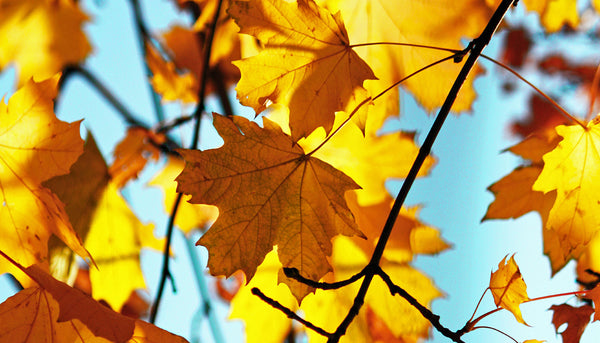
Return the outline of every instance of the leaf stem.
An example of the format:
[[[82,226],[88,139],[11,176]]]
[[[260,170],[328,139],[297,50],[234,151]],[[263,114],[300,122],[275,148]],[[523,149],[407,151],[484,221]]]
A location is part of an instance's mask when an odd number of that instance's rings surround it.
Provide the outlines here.
[[[559,110],[562,115],[573,122],[579,125],[585,129],[586,125],[579,120],[579,119],[572,115],[551,98],[545,93],[522,76],[519,73],[509,66],[490,57],[486,55],[482,54],[483,58],[490,61],[503,68],[510,72],[522,81],[531,87],[543,97],[552,104],[555,108]]]
[[[407,43],[395,42],[369,42],[367,43],[353,44],[348,47],[352,48],[369,46],[380,45],[392,45],[410,47],[429,49],[441,51],[445,51],[455,53],[461,52],[461,50],[434,46],[418,44]]]
[[[491,289],[488,286],[482,294],[471,317],[470,318],[467,322],[468,323],[470,323],[473,319],[487,291]]]
[[[358,111],[361,107],[370,102],[374,101],[389,91],[393,89],[403,82],[425,70],[443,62],[456,58],[461,53],[464,51],[460,51],[449,56],[436,61],[429,64],[408,75],[400,80],[395,82],[391,85],[379,93],[374,97],[369,97],[365,99],[355,107],[345,120],[334,130],[326,137],[322,143],[306,155],[309,156],[313,154],[329,141],[334,135],[340,131],[342,127],[346,125]]]
[[[516,343],[520,343],[518,341],[511,336],[504,332],[500,330],[493,327],[487,326],[480,326],[476,327],[473,327],[472,330],[481,329],[488,329],[493,330],[502,334],[510,339]]]
[[[393,205],[375,249],[367,268],[371,269],[365,276],[352,306],[347,315],[328,342],[337,342],[345,333],[349,325],[358,314],[363,304],[367,291],[379,264],[392,230],[401,208],[423,163],[430,152],[434,142],[441,129],[462,86],[484,48],[489,42],[508,9],[515,0],[503,0],[492,16],[481,35],[470,43],[469,55],[447,96],[408,174]],[[454,342],[460,342],[460,337],[453,337]]]
[[[593,114],[595,101],[596,99],[598,87],[600,83],[600,63],[599,63],[595,71],[595,72],[591,86],[588,112],[585,118],[586,122],[588,122],[591,118]]]

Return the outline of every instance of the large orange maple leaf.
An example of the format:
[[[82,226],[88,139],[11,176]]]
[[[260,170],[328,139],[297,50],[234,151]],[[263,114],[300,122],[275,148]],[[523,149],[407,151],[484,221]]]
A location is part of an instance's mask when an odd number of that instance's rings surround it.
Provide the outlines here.
[[[326,132],[330,131],[334,122],[336,111],[352,111],[357,105],[368,97],[362,85],[365,79],[376,79],[371,69],[351,48],[346,30],[339,14],[333,15],[310,0],[299,0],[295,3],[281,0],[260,0],[251,2],[243,1],[232,1],[229,11],[241,29],[240,33],[250,34],[265,43],[265,49],[258,55],[234,63],[241,71],[242,76],[236,88],[238,98],[242,104],[253,107],[257,114],[261,112],[272,102],[283,104],[290,108],[290,127],[294,141],[307,136],[318,127],[324,127]]]
[[[54,176],[68,173],[70,167],[83,152],[83,141],[80,136],[79,122],[68,123],[58,120],[53,112],[53,99],[56,95],[57,77],[38,83],[30,81],[10,98],[8,105],[0,101],[0,115],[2,119],[0,126],[0,200],[2,204],[0,208],[0,250],[4,251],[23,265],[29,265],[47,260],[48,239],[53,234],[57,236],[79,255],[85,258],[91,257],[72,228],[62,202],[48,189],[42,186],[42,182]],[[0,272],[15,272],[18,279],[26,283],[28,279],[4,261],[0,259]]]
[[[269,251],[277,244],[280,262],[285,266],[298,269],[302,275],[317,281],[332,269],[326,258],[331,255],[332,248],[331,239],[338,234],[350,235],[361,235],[346,204],[344,193],[348,190],[359,188],[349,177],[322,161],[305,154],[301,147],[297,145],[276,124],[264,118],[264,129],[242,117],[230,119],[214,114],[214,125],[226,143],[221,148],[206,151],[179,150],[186,161],[186,166],[177,179],[179,192],[192,195],[190,202],[214,205],[219,207],[219,216],[216,222],[197,243],[208,247],[211,274],[228,276],[240,268],[250,280]]]

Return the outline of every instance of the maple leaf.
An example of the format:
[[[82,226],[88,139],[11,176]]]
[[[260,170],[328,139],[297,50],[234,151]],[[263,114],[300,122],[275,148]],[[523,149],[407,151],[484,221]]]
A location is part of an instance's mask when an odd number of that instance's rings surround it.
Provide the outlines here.
[[[218,215],[218,211],[216,206],[192,204],[188,203],[190,196],[184,195],[179,205],[174,224],[180,228],[183,232],[187,234],[196,229],[206,230],[216,219]],[[182,159],[173,157],[169,157],[168,161],[163,170],[150,181],[149,185],[158,187],[162,189],[164,196],[164,208],[166,213],[171,213],[177,196],[176,189],[177,185],[175,179],[181,172],[184,168],[184,163]]]
[[[318,1],[333,12],[340,11],[347,29],[351,45],[375,42],[390,42],[419,44],[460,50],[464,46],[460,43],[465,37],[474,38],[479,35],[487,23],[492,13],[492,7],[483,1],[473,0],[450,2],[440,0],[417,2],[409,0],[405,1],[391,0],[358,0],[352,1],[324,0]],[[378,44],[356,47],[356,51],[367,63],[380,80],[365,80],[365,87],[373,96],[412,73],[436,61],[449,56],[449,52],[412,47]],[[431,111],[441,105],[463,64],[448,61],[426,70],[407,80],[403,84],[426,110]],[[369,108],[369,117],[367,121],[367,132],[375,133],[387,117],[399,113],[399,92],[388,92],[381,98],[374,102],[374,108]],[[452,108],[456,112],[469,110],[476,95],[472,84],[475,77],[479,73],[476,69],[467,80]]]
[[[538,12],[540,16],[542,24],[548,33],[559,31],[563,26],[567,25],[573,28],[577,27],[579,23],[579,17],[577,9],[577,2],[570,0],[523,0],[525,6],[528,10]]]
[[[140,248],[152,248],[161,251],[165,243],[153,237],[152,225],[142,225],[122,197],[118,194],[117,185],[110,179],[109,170],[91,135],[89,134],[84,153],[73,166],[71,173],[51,179],[45,184],[53,189],[65,204],[68,215],[74,219],[75,230],[84,238],[85,246],[94,257],[97,268],[91,268],[90,273],[92,296],[96,299],[104,299],[113,309],[120,310],[135,289],[145,289],[145,285],[140,266]],[[61,273],[64,280],[71,271],[72,254],[64,253],[60,247],[57,248],[51,259],[54,269],[62,265],[66,266]]]
[[[282,267],[277,257],[277,248],[267,254],[263,263],[259,266],[255,275],[249,283],[241,287],[231,301],[231,311],[229,317],[231,319],[242,319],[245,325],[246,343],[278,343],[283,342],[291,329],[291,321],[278,310],[272,307],[251,293],[252,288],[256,287],[288,308],[294,311],[298,309],[298,305],[297,301],[287,286],[283,284],[278,284],[278,272]],[[268,331],[268,335],[264,334]]]
[[[247,285],[242,286],[231,302],[232,311],[231,318],[243,319],[246,325],[246,339],[248,343],[263,342],[281,342],[291,328],[291,323],[287,317],[252,294],[251,289],[256,286],[265,294],[275,299],[293,311],[298,310],[297,302],[288,288],[276,282],[282,264],[277,261],[276,254],[271,251],[259,267],[255,276]],[[368,325],[375,315],[381,324],[389,329],[390,337],[400,338],[404,342],[413,342],[428,335],[429,322],[421,316],[417,310],[399,297],[391,298],[386,283],[375,277],[365,300],[366,311],[361,311],[340,341],[345,342],[375,342],[381,333]],[[304,299],[300,308],[306,319],[321,327],[332,332],[347,314],[347,309],[351,307],[360,284],[355,284],[333,291],[318,290]],[[367,255],[347,237],[339,236],[333,240],[333,254],[331,259],[334,271],[325,277],[327,281],[343,280],[360,271],[368,262]],[[384,262],[383,267],[393,278],[395,282],[417,297],[421,303],[428,304],[435,298],[441,295],[430,280],[420,272],[405,264]],[[310,342],[320,342],[326,340],[321,336],[307,329]],[[274,332],[275,338],[265,337],[264,331]]]
[[[567,304],[562,304],[560,305],[551,305],[550,310],[554,311],[552,322],[558,333],[558,328],[566,322],[568,326],[564,331],[560,333],[563,339],[563,343],[576,343],[580,342],[580,338],[588,324],[590,320],[590,315],[595,311],[590,305],[586,305],[579,307],[574,307]]]
[[[324,130],[318,129],[304,139],[299,140],[298,144],[306,151],[312,151],[318,147],[314,156],[330,164],[350,177],[362,187],[354,192],[358,195],[358,203],[363,206],[374,205],[388,198],[389,194],[385,186],[385,181],[390,178],[405,178],[409,171],[418,153],[419,149],[414,141],[414,133],[392,132],[376,136],[372,135],[364,136],[356,126],[346,124],[324,145],[320,147],[326,136]],[[284,106],[272,105],[268,112],[268,118],[280,125],[285,133],[289,133],[288,115],[289,111]],[[418,177],[427,175],[435,163],[434,157],[428,155],[418,173]],[[334,126],[338,127],[347,116],[342,113],[337,113]]]
[[[241,29],[240,33],[251,34],[266,44],[259,55],[241,60],[233,63],[240,69],[242,76],[236,88],[238,98],[243,105],[250,106],[258,113],[262,112],[270,102],[283,104],[289,107],[291,134],[294,141],[307,136],[315,129],[322,126],[327,133],[331,130],[335,117],[335,111],[352,111],[356,105],[367,98],[366,92],[362,86],[363,80],[376,78],[370,68],[352,49],[343,23],[339,14],[333,15],[310,0],[299,0],[295,3],[278,0],[261,0],[252,2],[236,1],[231,3],[229,12]]]
[[[53,99],[56,95],[57,77],[38,83],[29,81],[10,98],[8,105],[0,101],[0,114],[2,121],[0,128],[0,200],[2,204],[0,211],[1,224],[0,231],[3,238],[0,242],[0,250],[10,253],[16,261],[26,266],[47,260],[47,245],[49,237],[54,234],[79,255],[85,258],[91,258],[71,226],[63,205],[55,195],[40,184],[54,176],[68,173],[71,166],[83,151],[83,141],[80,137],[79,122],[68,123],[58,120],[53,112]],[[16,273],[15,277],[27,285],[28,279],[9,264],[0,259],[0,273],[7,272]]]
[[[599,320],[600,320],[600,285],[596,285],[594,288],[586,293],[585,297],[592,300],[593,301],[595,310],[594,315],[594,321]]]
[[[242,43],[243,39],[237,33],[237,26],[231,19],[224,21],[220,21],[215,34],[214,41],[220,44],[214,44],[211,50],[210,67],[208,82],[206,90],[207,94],[213,92],[215,88],[214,82],[221,82],[227,87],[238,81],[240,76],[238,68],[232,65],[231,61],[242,58],[241,50],[249,45],[255,45],[255,43],[245,44]],[[163,45],[167,48],[178,70],[186,70],[190,71],[196,82],[202,77],[203,61],[203,43],[207,36],[199,33],[195,30],[175,25],[168,31],[162,34]],[[203,15],[207,12],[202,11]]]
[[[93,215],[101,196],[110,178],[106,164],[91,133],[88,133],[83,153],[72,166],[69,174],[57,176],[42,184],[52,190],[65,205],[65,210],[75,231],[81,239],[85,241],[90,228]],[[53,236],[49,240],[48,246],[50,259],[50,271],[54,277],[65,282],[75,266],[74,253],[61,241]]]
[[[401,263],[411,261],[414,254],[436,254],[450,247],[444,240],[440,238],[438,230],[425,224],[417,219],[419,207],[407,208],[403,207],[395,223],[384,253],[384,257],[389,260]],[[389,196],[381,202],[370,206],[362,206],[357,203],[356,192],[346,192],[346,199],[349,207],[354,215],[359,228],[368,239],[353,239],[354,243],[363,250],[366,255],[372,255],[375,245],[391,209],[394,199]]]
[[[85,246],[94,257],[98,268],[90,269],[90,277],[92,284],[92,296],[96,299],[105,299],[115,310],[120,310],[134,290],[146,288],[140,265],[140,253],[142,248],[151,248],[161,252],[164,246],[164,240],[157,240],[153,234],[153,225],[143,225],[118,193],[118,189],[114,183],[109,183],[103,193],[95,210],[89,231],[85,241]]]
[[[529,299],[526,290],[526,286],[519,269],[514,259],[514,254],[507,262],[505,256],[499,264],[497,271],[491,274],[489,287],[493,295],[496,306],[504,308],[510,311],[520,323],[527,324],[522,317],[519,305]]]
[[[180,101],[185,104],[194,103],[197,101],[198,86],[197,81],[190,72],[178,73],[174,63],[170,61],[165,61],[158,51],[151,44],[146,44],[146,58],[147,64],[153,74],[153,76],[150,81],[156,93],[161,95],[163,102],[174,101]]]
[[[153,325],[140,320],[135,320],[119,314],[102,305],[83,293],[53,278],[37,265],[26,268],[18,267],[25,273],[34,280],[38,286],[25,289],[0,304],[0,342],[4,343],[21,342],[73,342],[77,340],[84,342],[163,342],[168,343],[175,342],[184,343],[185,339],[167,332]]]
[[[126,182],[137,177],[138,174],[144,167],[149,160],[159,160],[160,152],[156,145],[164,143],[167,138],[162,134],[157,134],[144,128],[138,127],[133,127],[128,129],[126,137],[118,144],[114,151],[115,160],[109,169],[109,173],[114,183],[119,187],[123,187]]]
[[[418,311],[399,296],[391,297],[387,285],[378,278],[374,278],[365,299],[365,305],[377,315],[390,330],[393,336],[410,341],[428,337],[430,324]],[[306,319],[330,332],[334,331],[347,314],[347,309],[351,307],[361,283],[353,283],[352,285],[333,291],[317,290],[315,294],[308,295],[301,307]],[[412,295],[422,304],[428,307],[432,300],[442,295],[429,278],[409,265],[390,262],[383,262],[382,267],[390,276],[396,285],[400,286]],[[344,280],[357,273],[368,263],[368,257],[348,238],[341,236],[335,238],[332,259],[335,268],[333,277],[335,281]],[[371,342],[370,329],[367,324],[366,311],[361,311],[358,317],[349,328],[347,334],[342,338],[341,342],[356,342],[362,339],[367,342]],[[307,330],[310,341],[320,342],[325,341],[324,337]]]
[[[544,169],[531,189],[535,191],[541,191],[545,193],[556,191],[556,200],[550,212],[546,225],[547,229],[556,232],[560,244],[560,252],[567,262],[570,257],[577,258],[584,251],[584,247],[596,233],[600,223],[600,217],[594,204],[600,203],[600,193],[595,185],[594,180],[600,176],[600,157],[597,145],[600,139],[600,131],[595,122],[590,122],[585,128],[578,125],[570,126],[558,126],[555,131],[563,138],[555,149],[544,155]]]
[[[0,15],[0,69],[14,63],[18,71],[18,83],[22,85],[32,77],[39,80],[48,78],[60,71],[68,64],[76,64],[85,58],[91,49],[86,37],[81,29],[82,24],[89,18],[79,9],[78,3],[70,0],[49,1],[45,0],[3,0]]]
[[[221,148],[204,151],[190,150],[179,150],[187,165],[176,180],[178,184],[177,191],[192,195],[190,202],[219,206],[219,218],[197,243],[206,246],[209,252],[208,265],[213,275],[230,275],[241,268],[250,280],[267,253],[277,244],[279,258],[284,267],[296,268],[306,277],[317,280],[332,269],[325,259],[331,254],[331,238],[339,234],[350,235],[361,235],[346,204],[344,197],[345,191],[359,187],[346,175],[316,158],[309,156],[272,122],[264,118],[264,129],[242,117],[227,118],[213,113],[215,127],[226,143]],[[300,298],[304,296],[303,291],[294,294]]]

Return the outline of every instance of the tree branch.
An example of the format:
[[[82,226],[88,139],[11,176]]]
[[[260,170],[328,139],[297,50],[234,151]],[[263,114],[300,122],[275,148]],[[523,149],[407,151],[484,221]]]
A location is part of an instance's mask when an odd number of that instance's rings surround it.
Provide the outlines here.
[[[332,334],[304,319],[299,316],[293,311],[289,309],[277,301],[267,296],[263,293],[257,288],[255,287],[251,290],[254,295],[258,296],[261,300],[265,302],[274,308],[279,310],[285,314],[289,318],[295,320],[299,322],[306,327],[325,337],[331,337]]]
[[[403,184],[391,210],[383,229],[374,252],[368,266],[370,270],[367,272],[352,306],[347,315],[328,342],[337,342],[345,333],[349,325],[358,314],[363,304],[367,291],[375,273],[377,272],[382,255],[401,208],[423,163],[430,152],[434,142],[438,135],[462,86],[485,46],[487,45],[508,9],[515,0],[503,0],[495,12],[480,36],[470,44],[471,48],[467,59],[448,94],[410,170],[408,175]]]

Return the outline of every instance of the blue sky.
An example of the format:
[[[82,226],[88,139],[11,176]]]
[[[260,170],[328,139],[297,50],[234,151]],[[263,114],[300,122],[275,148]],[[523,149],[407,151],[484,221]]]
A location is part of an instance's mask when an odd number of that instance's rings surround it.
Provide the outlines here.
[[[493,198],[487,187],[511,171],[519,162],[517,158],[501,151],[516,142],[507,129],[509,122],[526,111],[524,95],[515,95],[508,100],[500,95],[500,82],[507,75],[488,64],[486,75],[478,79],[475,86],[479,93],[473,113],[449,117],[432,151],[439,160],[429,177],[417,180],[407,200],[407,205],[422,204],[421,216],[424,221],[440,229],[444,238],[454,245],[452,249],[435,257],[417,257],[415,265],[429,275],[448,296],[433,303],[433,311],[441,316],[442,323],[453,329],[459,329],[470,316],[481,294],[488,284],[490,273],[507,254],[514,254],[528,287],[530,297],[575,290],[573,263],[551,279],[548,260],[542,253],[541,225],[538,215],[530,214],[516,220],[480,222]],[[81,2],[93,17],[86,29],[95,51],[86,63],[134,113],[153,123],[154,117],[131,17],[131,10],[127,1],[104,0]],[[110,161],[113,147],[124,136],[125,126],[118,116],[89,85],[77,78],[72,78],[64,89],[58,110],[60,119],[71,121],[86,117],[83,125],[94,134],[105,157]],[[176,234],[173,251],[178,252],[172,268],[178,292],[172,295],[168,285],[157,324],[166,329],[189,338],[192,327],[200,330],[203,341],[211,341],[206,318],[193,325],[192,319],[200,303],[197,289],[182,235]],[[495,314],[485,323],[507,332],[520,341],[534,338],[550,342],[557,341],[551,324],[551,312],[547,311],[553,301],[522,305],[524,316],[532,328],[519,325],[506,310]],[[157,235],[163,235],[167,221],[159,190],[146,188],[145,184],[161,167],[160,163],[150,167],[124,191],[134,211],[144,221],[154,222]],[[418,131],[417,138],[422,141],[434,117],[421,111],[408,94],[402,93],[401,119],[392,119],[386,128]],[[189,24],[186,15],[178,15],[170,1],[142,1],[145,15],[152,29],[160,32],[176,22]],[[145,251],[143,268],[152,299],[156,288],[160,266],[160,254]],[[242,324],[226,322],[228,308],[217,299],[215,303],[228,343],[241,341]],[[489,330],[480,330],[465,336],[465,340],[473,342],[507,342],[506,337]],[[220,144],[207,120],[203,127],[201,146],[205,148]],[[9,70],[0,75],[0,94],[11,92],[13,73]],[[593,337],[600,334],[596,324],[587,329],[584,341],[591,342]],[[488,293],[478,314],[494,308],[493,302]],[[1,301],[9,294],[10,287],[2,277],[0,281]],[[503,37],[500,33],[485,52],[493,55]],[[178,105],[167,106],[167,113],[175,117],[182,110]],[[396,194],[400,184],[397,180],[388,182],[390,193]],[[433,342],[449,341],[433,331]],[[205,264],[206,252],[198,246],[197,252]],[[208,111],[219,110],[211,99]],[[184,129],[178,133],[189,139],[189,133]],[[564,297],[553,303],[565,302]]]

